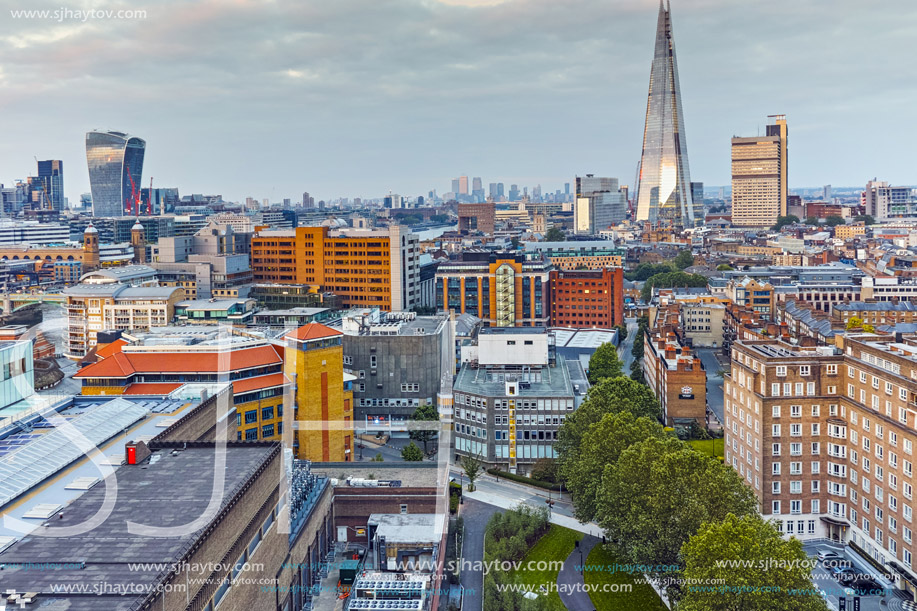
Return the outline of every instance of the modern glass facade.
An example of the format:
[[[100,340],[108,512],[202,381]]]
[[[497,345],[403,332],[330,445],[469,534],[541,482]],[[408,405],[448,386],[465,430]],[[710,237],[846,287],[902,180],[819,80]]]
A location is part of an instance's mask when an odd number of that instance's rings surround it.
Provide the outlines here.
[[[41,202],[41,209],[47,209],[49,208],[55,211],[60,211],[64,209],[63,169],[61,160],[46,160],[44,161],[38,161],[38,177],[45,195]]]
[[[92,197],[93,215],[97,217],[118,217],[133,213],[132,184],[138,200],[141,187],[142,168],[146,141],[122,132],[110,131],[93,131],[86,134],[86,151]]]
[[[704,220],[696,217],[690,186],[690,177],[676,58],[669,8],[660,3],[655,49],[650,78],[642,156],[638,179],[636,220],[648,220],[655,224],[669,221],[677,226],[692,227]]]

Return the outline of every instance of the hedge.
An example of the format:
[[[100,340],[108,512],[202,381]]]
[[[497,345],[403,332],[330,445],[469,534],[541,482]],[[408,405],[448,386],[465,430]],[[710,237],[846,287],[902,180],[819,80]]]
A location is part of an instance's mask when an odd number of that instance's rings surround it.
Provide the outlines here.
[[[520,475],[502,471],[495,468],[491,468],[486,471],[492,475],[521,483],[526,484],[548,490],[555,491],[559,491],[563,488],[560,484],[556,484]]]

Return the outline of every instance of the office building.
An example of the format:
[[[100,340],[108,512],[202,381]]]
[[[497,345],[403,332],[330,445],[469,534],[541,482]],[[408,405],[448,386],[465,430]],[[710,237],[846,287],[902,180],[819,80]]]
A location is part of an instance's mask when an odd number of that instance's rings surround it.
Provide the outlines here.
[[[326,462],[340,462],[353,460],[353,399],[352,382],[356,377],[344,371],[343,346],[343,333],[319,323],[311,323],[285,335],[285,362],[284,371],[294,385],[297,428],[294,445],[297,457],[306,460]]]
[[[654,225],[669,223],[683,227],[693,227],[704,219],[697,218],[690,188],[690,177],[685,128],[670,11],[660,2],[654,56],[651,70],[642,153],[638,178],[636,201],[636,221],[649,221]]]
[[[376,309],[360,309],[345,313],[342,322],[345,370],[354,375],[355,428],[359,431],[406,435],[407,420],[419,405],[425,404],[438,406],[444,374],[451,380],[455,358],[452,327],[447,315],[417,316],[412,313],[383,313]]]
[[[551,307],[550,318],[552,326],[575,328],[608,328],[625,324],[623,306],[623,269],[619,267],[615,268],[606,267],[601,269],[576,271],[554,270],[550,271],[550,298]]]
[[[911,218],[917,215],[917,198],[912,188],[901,186],[892,186],[886,181],[873,180],[868,182],[865,189],[861,195],[861,202],[866,214],[873,216],[878,221],[887,220],[891,218]]]
[[[541,256],[526,256],[515,253],[482,251],[463,251],[460,259],[441,263],[436,272],[436,307],[438,311],[454,310],[456,314],[471,314],[484,320],[487,325],[496,327],[519,326],[545,326],[549,319],[549,273],[554,267]]]
[[[38,176],[43,192],[43,196],[40,209],[47,209],[59,212],[64,210],[65,206],[64,186],[63,165],[61,160],[46,160],[37,162]]]
[[[299,227],[287,230],[264,230],[255,233],[252,239],[251,265],[254,282],[261,284],[273,284],[310,285],[316,288],[311,292],[330,292],[339,296],[344,307],[378,307],[386,311],[410,310],[417,304],[419,289],[419,252],[417,236],[399,225],[394,225],[385,230],[374,231],[356,230],[331,231],[328,227]]]
[[[133,213],[135,206],[139,204],[143,164],[146,142],[141,139],[122,132],[114,131],[91,131],[86,134],[86,152],[92,197],[93,215],[99,217],[117,217]]]
[[[458,189],[457,194],[462,195],[469,195],[469,184],[467,176],[461,176],[457,179],[458,181]]]
[[[479,332],[476,345],[462,346],[462,365],[454,384],[454,421],[456,458],[473,455],[489,467],[495,466],[512,473],[527,474],[538,459],[556,457],[553,446],[560,426],[577,405],[577,395],[589,388],[579,361],[568,361],[556,354],[549,334],[542,328],[484,328]],[[574,388],[574,379],[580,388]]]
[[[784,115],[770,116],[765,136],[732,138],[732,224],[738,226],[769,227],[775,224],[779,216],[786,216],[788,188],[787,179],[787,123]]]
[[[509,191],[509,202],[515,202],[520,200],[519,193],[518,185],[512,184]]]
[[[465,232],[471,233],[480,232],[488,236],[492,236],[495,230],[496,216],[496,205],[492,202],[486,202],[482,203],[458,203],[458,231]]]
[[[612,178],[596,177],[588,173],[585,177],[576,177],[576,197],[574,207],[574,230],[577,235],[594,235],[624,220],[627,212],[626,199],[618,186],[618,179]]]

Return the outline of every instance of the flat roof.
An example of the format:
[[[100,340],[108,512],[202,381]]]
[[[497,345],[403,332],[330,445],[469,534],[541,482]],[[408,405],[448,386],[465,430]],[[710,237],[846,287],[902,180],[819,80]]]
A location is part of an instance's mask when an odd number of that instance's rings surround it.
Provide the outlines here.
[[[370,526],[377,525],[376,536],[385,538],[387,543],[439,543],[444,529],[445,514],[374,514],[370,515],[367,524]]]
[[[507,371],[482,367],[474,367],[467,363],[463,364],[456,377],[454,391],[478,395],[504,397],[506,393],[505,381],[499,381],[499,374],[514,376],[521,381],[526,381],[528,385],[519,387],[519,397],[544,397],[573,398],[574,389],[567,363],[563,356],[558,355],[554,366],[535,368],[528,374],[531,380],[536,380],[535,376],[540,373],[540,381],[528,381],[522,379],[522,372],[513,370]]]
[[[480,334],[489,335],[522,335],[545,334],[547,330],[545,327],[519,327],[514,326],[510,327],[485,327],[480,330]]]
[[[184,450],[179,445],[174,456],[169,448],[157,451],[158,460],[139,465],[119,467],[117,471],[118,494],[111,511],[100,525],[84,533],[57,537],[50,536],[28,537],[14,544],[0,555],[0,562],[4,563],[3,588],[22,592],[39,592],[41,601],[52,597],[72,602],[68,609],[124,610],[146,596],[137,592],[155,586],[165,576],[156,563],[172,564],[179,561],[215,518],[190,534],[172,537],[159,537],[131,532],[130,522],[153,528],[168,528],[203,515],[207,509],[213,489],[214,472],[200,466],[213,463],[214,447],[210,444],[189,444]],[[252,473],[277,450],[277,443],[232,443],[226,446],[226,466],[219,475],[224,485],[216,517],[248,481]],[[82,524],[92,519],[103,505],[106,485],[96,485],[68,505],[60,518],[54,517],[46,531]],[[120,587],[125,594],[60,595],[58,588],[87,583],[104,583],[113,591]],[[29,570],[29,563],[56,563],[41,570]],[[154,563],[146,568],[142,563]]]

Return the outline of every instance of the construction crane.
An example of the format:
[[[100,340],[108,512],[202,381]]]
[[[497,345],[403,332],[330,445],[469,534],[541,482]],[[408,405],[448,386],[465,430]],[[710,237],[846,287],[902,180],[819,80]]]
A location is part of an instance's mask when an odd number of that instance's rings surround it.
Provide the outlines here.
[[[131,189],[131,202],[133,205],[133,209],[135,216],[139,217],[139,193],[133,180],[132,174],[128,165],[125,165],[130,183]],[[130,206],[128,208],[128,215],[131,211]]]

